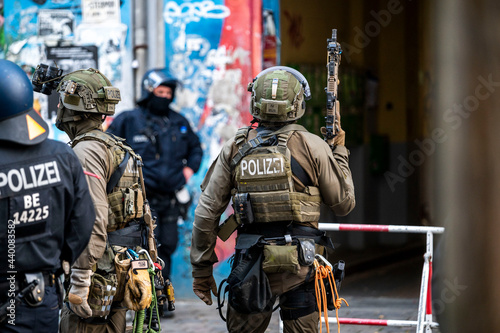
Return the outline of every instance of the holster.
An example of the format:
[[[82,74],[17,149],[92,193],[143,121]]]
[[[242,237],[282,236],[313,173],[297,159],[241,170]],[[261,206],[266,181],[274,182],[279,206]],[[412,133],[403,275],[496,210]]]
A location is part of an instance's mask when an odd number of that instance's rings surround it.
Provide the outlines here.
[[[43,301],[45,294],[45,281],[44,276],[42,272],[36,273],[26,273],[25,276],[26,280],[26,284],[28,284],[35,280],[38,280],[38,283],[35,288],[32,289],[24,295],[24,299],[31,307],[35,307],[40,306]]]

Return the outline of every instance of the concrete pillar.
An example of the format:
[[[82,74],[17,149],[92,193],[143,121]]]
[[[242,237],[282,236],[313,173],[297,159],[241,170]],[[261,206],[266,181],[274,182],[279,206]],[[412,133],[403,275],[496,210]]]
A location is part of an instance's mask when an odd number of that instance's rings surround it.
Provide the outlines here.
[[[434,2],[435,24],[434,45],[436,52],[437,90],[436,128],[444,131],[436,154],[436,170],[433,181],[437,212],[437,220],[443,222],[446,229],[444,248],[436,259],[445,268],[438,291],[434,293],[434,304],[439,313],[443,332],[497,332],[500,327],[500,240],[500,60],[500,3],[495,0],[442,0]]]

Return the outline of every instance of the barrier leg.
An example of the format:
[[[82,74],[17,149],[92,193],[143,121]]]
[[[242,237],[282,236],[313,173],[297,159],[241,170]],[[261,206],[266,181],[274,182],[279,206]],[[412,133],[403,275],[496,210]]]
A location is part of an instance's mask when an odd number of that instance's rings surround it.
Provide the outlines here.
[[[430,328],[426,323],[426,312],[427,300],[429,295],[430,285],[430,264],[432,256],[433,239],[432,234],[429,230],[427,233],[427,239],[426,252],[424,255],[424,263],[423,267],[421,285],[418,311],[417,328],[416,333],[424,333],[424,327],[427,327],[426,333]]]
[[[432,255],[429,260],[429,264],[428,285],[427,295],[426,310],[426,328],[425,332],[427,333],[431,333],[432,331],[430,324],[433,322],[432,307],[432,275],[433,271],[432,260]]]

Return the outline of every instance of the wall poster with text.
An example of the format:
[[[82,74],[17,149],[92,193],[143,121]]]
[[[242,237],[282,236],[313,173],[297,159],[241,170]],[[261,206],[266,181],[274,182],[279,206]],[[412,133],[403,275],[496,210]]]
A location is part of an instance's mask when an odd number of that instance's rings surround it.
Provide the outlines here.
[[[133,108],[132,61],[132,50],[130,33],[131,15],[131,0],[53,0],[43,1],[21,0],[4,0],[3,11],[3,41],[0,57],[10,60],[21,66],[31,78],[34,70],[39,63],[58,66],[66,74],[74,70],[92,67],[99,69],[113,84],[121,90],[122,101],[117,105],[117,112]],[[68,142],[66,134],[54,127],[56,98],[54,92],[49,96],[36,92],[34,107],[52,127],[49,137]]]

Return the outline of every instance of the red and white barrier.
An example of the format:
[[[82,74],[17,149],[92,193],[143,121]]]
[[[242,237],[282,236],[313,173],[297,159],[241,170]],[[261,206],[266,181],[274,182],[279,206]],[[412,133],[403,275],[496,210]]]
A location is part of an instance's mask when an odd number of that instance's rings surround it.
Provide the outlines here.
[[[397,320],[389,320],[371,319],[349,318],[339,318],[339,323],[342,324],[359,325],[382,326],[386,326],[409,327],[417,327],[417,321]],[[336,323],[336,318],[332,318],[331,321],[329,317],[329,322]],[[431,326],[433,328],[438,326],[436,323],[432,323]]]
[[[323,223],[319,223],[319,229],[326,231],[350,231],[373,232],[408,233],[422,233],[426,234],[426,251],[424,255],[424,262],[422,274],[419,300],[417,321],[401,320],[385,320],[373,319],[351,318],[339,318],[339,324],[361,325],[382,326],[416,327],[416,333],[432,333],[432,328],[436,328],[440,325],[433,321],[432,308],[431,286],[432,274],[433,240],[433,234],[443,234],[446,228],[440,227],[413,226],[393,225],[354,224]],[[328,317],[328,323],[337,323],[337,318]],[[282,324],[280,320],[280,330],[282,333]]]
[[[384,225],[362,224],[349,224],[327,223],[319,223],[319,229],[326,231],[352,231],[375,232],[381,232],[404,233],[426,233],[429,231],[432,233],[443,233],[445,229],[442,227],[411,226],[397,225]]]

